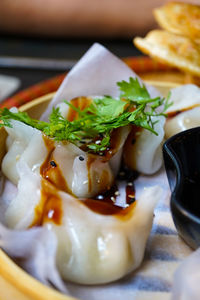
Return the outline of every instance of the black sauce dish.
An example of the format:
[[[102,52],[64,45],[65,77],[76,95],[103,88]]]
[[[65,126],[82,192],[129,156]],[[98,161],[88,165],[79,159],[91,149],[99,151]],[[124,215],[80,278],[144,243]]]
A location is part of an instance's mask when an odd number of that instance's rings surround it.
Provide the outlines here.
[[[163,146],[163,152],[164,162],[169,184],[172,193],[171,196],[171,200],[170,204],[172,216],[179,235],[183,238],[188,245],[194,249],[198,248],[200,245],[200,127],[196,127],[177,134],[168,139]]]

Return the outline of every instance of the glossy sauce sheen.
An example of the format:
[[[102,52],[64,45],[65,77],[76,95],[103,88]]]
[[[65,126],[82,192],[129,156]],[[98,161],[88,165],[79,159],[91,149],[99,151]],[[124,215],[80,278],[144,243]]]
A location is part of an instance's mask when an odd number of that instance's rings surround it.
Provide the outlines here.
[[[126,198],[125,207],[120,206],[116,205],[117,201],[117,197],[120,197],[120,192],[119,192],[117,184],[114,185],[108,190],[104,193],[98,195],[93,199],[84,199],[80,200],[80,202],[96,213],[98,213],[104,215],[113,215],[118,218],[123,218],[128,216],[133,210],[136,204],[135,193],[135,188],[133,182],[133,180],[139,175],[135,173],[126,170],[121,172],[123,172],[123,177],[118,179],[124,181],[124,186],[126,194]]]
[[[86,199],[82,200],[80,200],[80,202],[87,206],[89,209],[96,213],[103,215],[114,215],[115,217],[120,218],[127,217],[133,210],[135,206],[136,202],[135,202],[127,207],[125,208],[119,207],[121,206],[114,205],[114,203],[106,202],[106,200]]]
[[[94,159],[98,159],[94,156],[96,155],[88,155],[87,163],[88,179],[88,192],[91,192],[92,190],[92,176],[91,174],[92,172],[91,167],[92,169],[92,163],[96,160]],[[107,170],[103,170],[101,176],[98,181],[99,189],[100,190],[102,191],[106,189],[107,190],[111,187],[107,185],[108,179],[109,175]]]
[[[42,180],[42,186],[40,203],[36,206],[34,219],[30,227],[37,226],[41,226],[45,223],[48,222],[52,222],[57,225],[61,225],[62,223],[63,212],[62,205],[62,200],[58,193],[58,190],[51,184],[47,181],[46,180]]]
[[[64,177],[65,176],[63,176],[58,164],[56,162],[53,157],[53,152],[55,148],[55,146],[54,141],[50,139],[45,136],[43,136],[43,139],[45,143],[48,153],[47,157],[43,164],[41,165],[40,172],[41,176],[45,179],[51,183],[58,189],[64,191],[68,193],[72,193],[71,192]]]
[[[62,217],[63,213],[62,208],[62,200],[59,195],[59,190],[62,190],[66,192],[69,192],[66,182],[58,165],[53,158],[53,152],[55,148],[54,141],[45,136],[42,137],[44,141],[48,152],[46,159],[42,165],[41,164],[40,173],[43,178],[41,182],[42,187],[41,192],[41,198],[39,204],[36,206],[34,220],[30,227],[43,225],[46,222],[52,222],[59,226],[62,222]]]

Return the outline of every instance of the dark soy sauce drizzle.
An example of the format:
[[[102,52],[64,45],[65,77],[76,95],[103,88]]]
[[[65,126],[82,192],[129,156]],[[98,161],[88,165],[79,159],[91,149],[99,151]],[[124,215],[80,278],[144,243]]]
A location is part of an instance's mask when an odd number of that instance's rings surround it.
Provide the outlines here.
[[[53,152],[55,149],[54,141],[49,138],[45,136],[43,136],[43,139],[45,144],[48,151],[48,154],[45,160],[41,166],[40,169],[40,173],[43,178],[48,181],[52,184],[59,190],[66,191],[64,192],[71,193],[71,191],[68,186],[66,181],[59,166],[55,160],[53,156]]]
[[[57,225],[61,225],[62,223],[63,212],[62,205],[62,200],[58,193],[58,192],[57,188],[52,185],[51,183],[46,180],[43,179],[41,183],[42,187],[41,192],[41,198],[39,203],[35,208],[35,212],[34,219],[32,223],[29,227],[29,228],[38,226],[42,226],[43,224],[47,222],[51,222]]]
[[[139,173],[136,171],[131,170],[127,168],[127,167],[123,165],[121,168],[117,178],[121,181],[125,181],[126,183],[126,203],[129,205],[136,201],[135,196],[135,188],[134,181],[139,177]]]
[[[135,190],[134,181],[139,175],[139,174],[126,168],[121,167],[119,174],[114,185],[108,190],[103,193],[97,195],[92,199],[85,199],[79,200],[84,204],[93,211],[100,214],[105,215],[115,215],[118,217],[122,217],[128,214],[132,209],[136,201],[135,196]]]

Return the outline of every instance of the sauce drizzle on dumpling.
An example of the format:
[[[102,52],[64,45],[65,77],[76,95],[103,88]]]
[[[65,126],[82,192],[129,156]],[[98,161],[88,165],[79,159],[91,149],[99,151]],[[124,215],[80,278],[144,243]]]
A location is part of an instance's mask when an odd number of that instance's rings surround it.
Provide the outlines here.
[[[54,141],[49,138],[45,136],[43,136],[43,139],[45,143],[46,147],[48,151],[48,154],[45,160],[41,166],[40,169],[40,173],[42,177],[51,183],[58,189],[68,193],[72,194],[71,190],[70,190],[64,177],[61,170],[60,170],[59,166],[56,162],[53,156],[53,151],[55,150],[55,146]]]
[[[59,195],[59,191],[63,191],[72,195],[72,193],[68,186],[66,181],[58,165],[53,156],[53,153],[55,149],[55,142],[51,139],[43,135],[43,139],[47,148],[48,152],[47,156],[44,162],[41,166],[40,171],[42,178],[41,185],[42,183],[41,198],[40,202],[36,207],[34,220],[30,227],[37,226],[41,226],[47,222],[52,222],[58,225],[62,225],[62,200]],[[118,203],[117,199],[120,195],[117,183],[104,189],[106,185],[107,176],[106,172],[103,172],[101,178],[99,179],[99,183],[102,187],[102,192],[91,199],[92,198],[78,200],[83,204],[96,213],[104,215],[113,215],[118,218],[122,218],[131,216],[136,203],[135,196],[135,190],[133,182],[136,176],[134,172],[131,172],[132,175],[126,170],[123,178],[120,178],[123,183],[123,188],[125,195],[123,204]],[[120,142],[120,132],[118,129],[113,131],[110,147],[105,152],[101,158],[106,161],[110,159],[116,152]],[[90,171],[92,164],[96,158],[96,155],[90,154],[87,162],[88,176],[88,180],[92,182]],[[90,182],[89,187],[90,189],[91,184]]]
[[[30,228],[36,226],[41,226],[45,223],[50,222],[52,222],[57,225],[61,225],[62,223],[63,212],[62,205],[62,200],[58,193],[58,190],[51,184],[46,180],[42,179],[41,183],[42,187],[41,192],[41,198],[39,203],[35,208],[35,214],[34,219],[31,225],[29,226]]]
[[[125,169],[127,170],[123,170],[119,173],[118,180],[122,185],[125,192],[125,199],[124,203],[119,204],[116,198],[120,197],[120,193],[117,182],[108,190],[98,195],[93,199],[81,199],[80,202],[96,213],[104,215],[113,215],[118,218],[122,218],[131,216],[131,211],[132,213],[136,204],[135,191],[135,187],[133,182],[137,177],[139,173],[132,171]]]

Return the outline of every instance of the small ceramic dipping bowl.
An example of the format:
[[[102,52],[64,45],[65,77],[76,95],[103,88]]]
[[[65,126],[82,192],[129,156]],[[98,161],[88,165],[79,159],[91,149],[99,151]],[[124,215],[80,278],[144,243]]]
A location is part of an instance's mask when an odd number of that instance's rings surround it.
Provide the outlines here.
[[[163,147],[164,162],[171,191],[172,191],[170,205],[173,219],[178,232],[188,245],[195,249],[200,246],[200,127],[196,127],[177,134],[168,139],[165,143]]]

